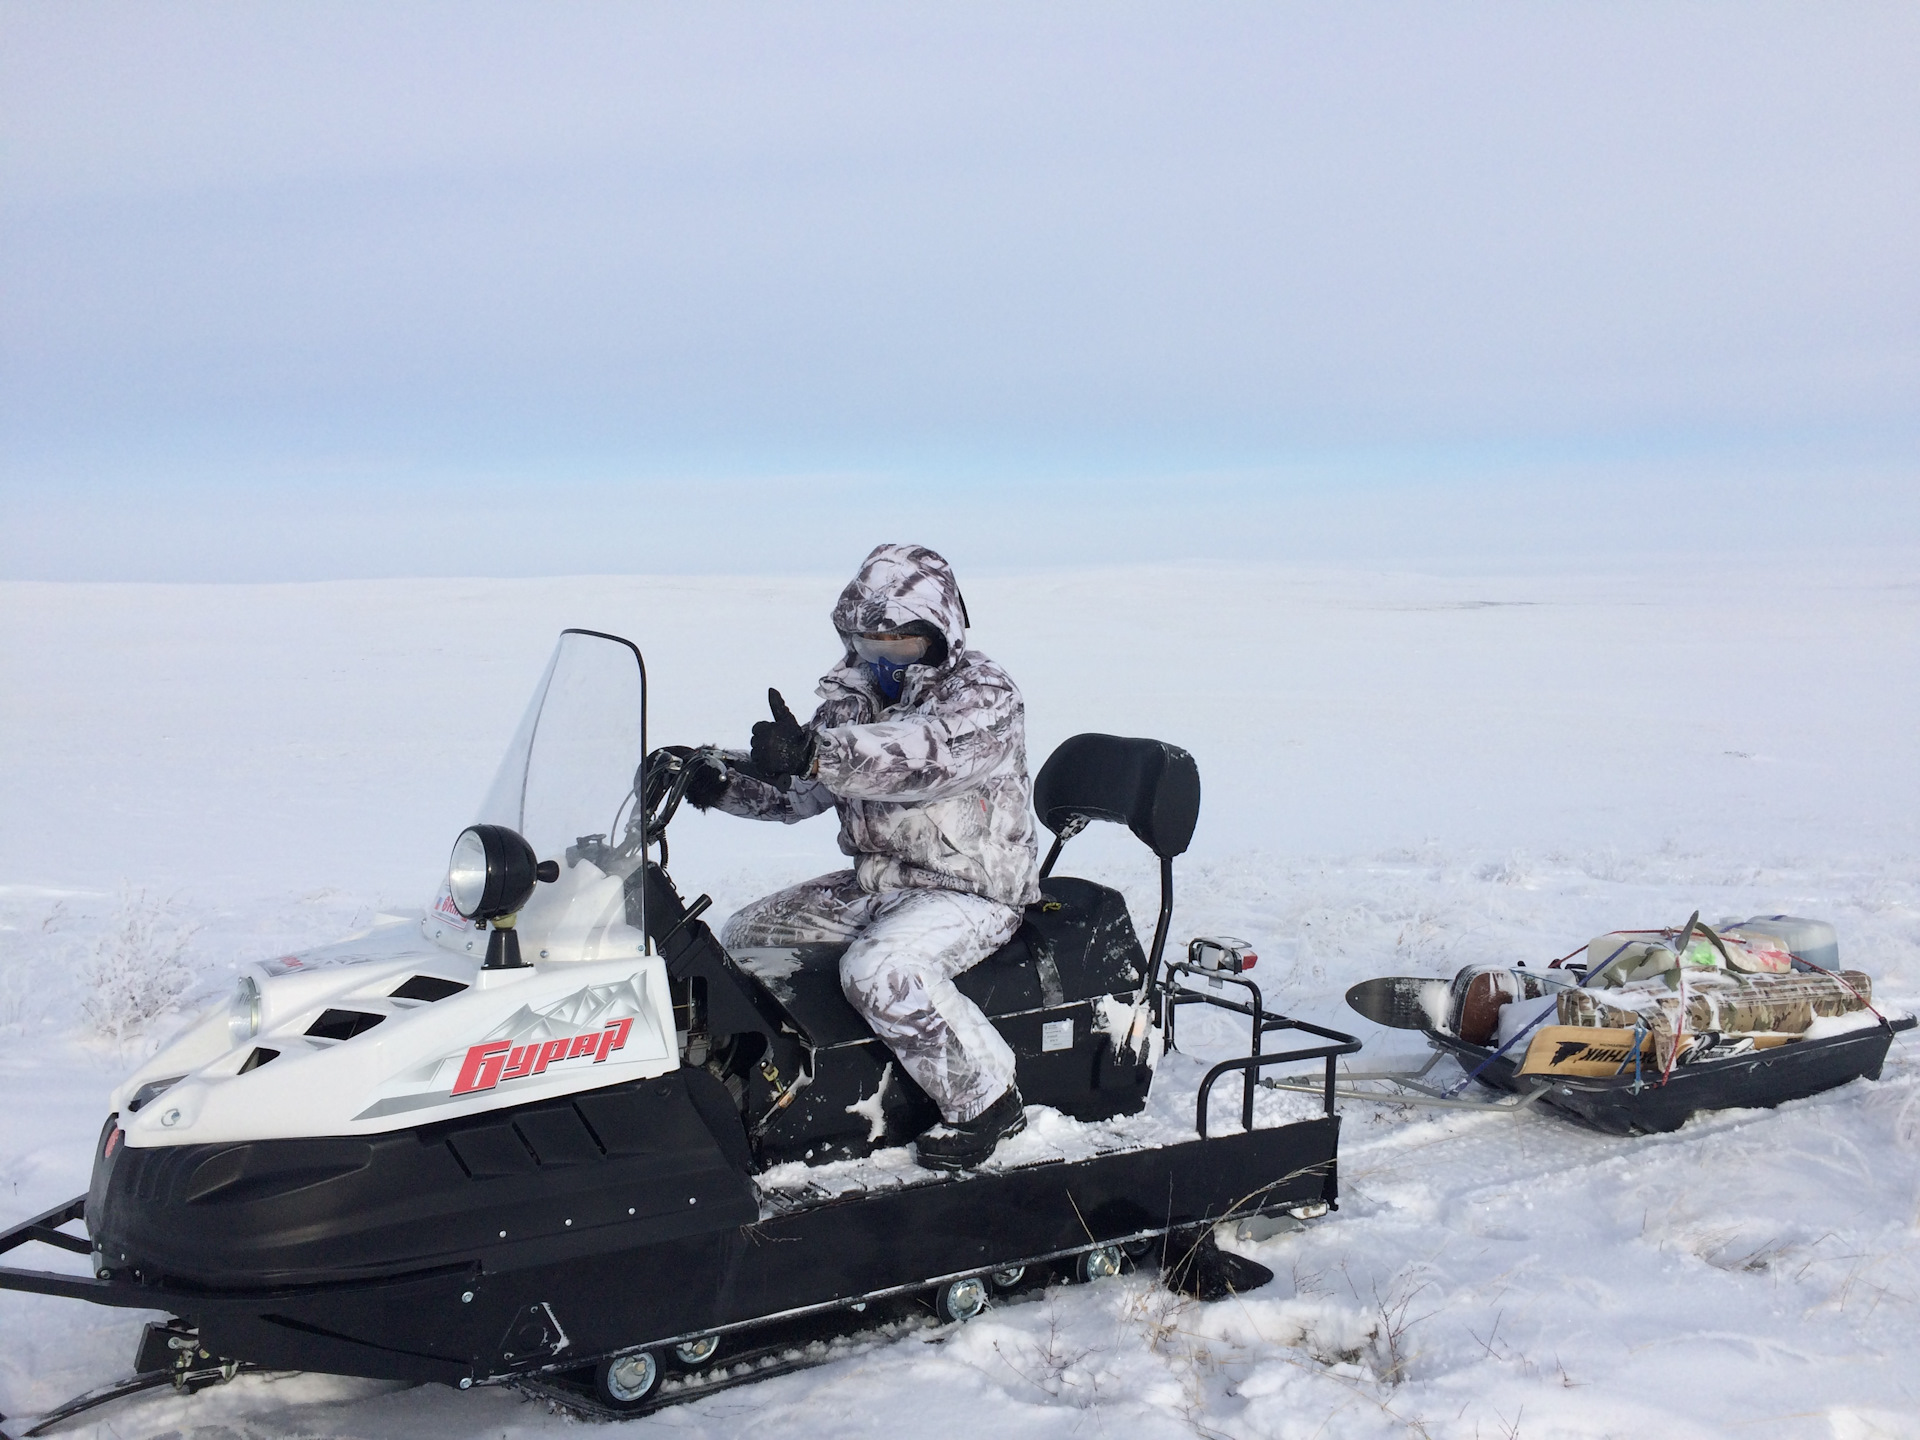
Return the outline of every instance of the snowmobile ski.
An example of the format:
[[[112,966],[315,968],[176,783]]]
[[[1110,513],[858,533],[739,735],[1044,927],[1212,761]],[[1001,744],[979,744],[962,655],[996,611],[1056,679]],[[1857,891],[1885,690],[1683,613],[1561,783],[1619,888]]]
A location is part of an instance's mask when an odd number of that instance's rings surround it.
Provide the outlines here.
[[[33,1440],[78,1415],[104,1405],[161,1388],[170,1387],[189,1393],[233,1379],[238,1373],[250,1373],[259,1367],[223,1363],[184,1371],[164,1370],[136,1373],[124,1379],[85,1392],[37,1418],[31,1428],[19,1432],[20,1440]]]

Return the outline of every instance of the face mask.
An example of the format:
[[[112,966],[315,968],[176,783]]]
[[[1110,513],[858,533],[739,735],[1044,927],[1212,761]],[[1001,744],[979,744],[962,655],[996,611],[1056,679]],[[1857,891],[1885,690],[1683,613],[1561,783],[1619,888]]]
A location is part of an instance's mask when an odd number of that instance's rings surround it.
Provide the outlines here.
[[[867,667],[877,686],[889,701],[897,701],[900,697],[905,676],[904,668],[897,663],[882,659],[867,661]]]

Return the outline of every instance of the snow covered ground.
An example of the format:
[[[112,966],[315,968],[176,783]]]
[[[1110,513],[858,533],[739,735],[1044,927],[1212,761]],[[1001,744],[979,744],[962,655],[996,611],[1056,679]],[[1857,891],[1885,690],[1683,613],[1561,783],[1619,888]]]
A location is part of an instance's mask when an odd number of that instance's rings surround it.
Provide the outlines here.
[[[1024,685],[1034,759],[1078,729],[1161,736],[1195,752],[1207,792],[1194,850],[1180,865],[1175,938],[1215,929],[1255,940],[1267,993],[1295,1013],[1365,1034],[1369,1063],[1410,1055],[1409,1036],[1371,1030],[1340,1003],[1345,987],[1373,974],[1447,974],[1473,959],[1544,961],[1607,929],[1779,910],[1824,917],[1890,1001],[1920,1002],[1920,568],[1710,560],[1631,572],[1427,576],[1185,567],[972,579],[975,639]],[[1876,1437],[1920,1432],[1920,1066],[1912,1038],[1898,1042],[1883,1077],[1771,1112],[1722,1113],[1663,1138],[1609,1139],[1543,1113],[1510,1118],[1347,1106],[1340,1212],[1303,1233],[1241,1246],[1277,1273],[1264,1290],[1210,1307],[1181,1301],[1136,1276],[1068,1290],[632,1424],[633,1433],[922,1436]],[[627,633],[648,653],[654,741],[743,740],[772,683],[797,702],[831,656],[825,614],[843,576],[364,582],[279,586],[0,585],[0,1078],[0,1210],[21,1217],[80,1191],[109,1086],[241,961],[323,940],[426,899],[562,624]],[[516,1396],[278,1375],[106,1409],[74,1434],[415,1437],[550,1434],[571,1422]],[[0,1295],[0,1412],[28,1415],[125,1370],[141,1317]],[[693,816],[674,831],[675,876],[719,909],[837,863],[829,821],[788,829]],[[1111,830],[1074,841],[1066,869],[1117,879],[1146,923],[1154,884],[1144,850]]]

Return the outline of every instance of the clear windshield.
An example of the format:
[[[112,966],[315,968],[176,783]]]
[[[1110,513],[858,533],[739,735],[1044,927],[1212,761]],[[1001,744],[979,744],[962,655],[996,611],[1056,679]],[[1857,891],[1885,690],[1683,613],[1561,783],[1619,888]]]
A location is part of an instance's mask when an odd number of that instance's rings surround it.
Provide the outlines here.
[[[528,960],[603,960],[645,949],[638,931],[629,926],[621,874],[633,865],[615,865],[608,852],[626,837],[636,776],[645,756],[645,681],[642,657],[629,641],[571,629],[562,634],[475,820],[508,826],[526,838],[539,859],[560,862],[559,882],[540,885],[520,918],[521,946]],[[451,907],[444,882],[424,928],[429,937],[451,948],[475,950],[474,931]]]
[[[585,835],[598,834],[617,844],[626,806],[644,755],[645,680],[640,653],[628,641],[571,629],[563,633],[476,819],[509,826],[527,839],[540,859],[562,860],[567,847]]]

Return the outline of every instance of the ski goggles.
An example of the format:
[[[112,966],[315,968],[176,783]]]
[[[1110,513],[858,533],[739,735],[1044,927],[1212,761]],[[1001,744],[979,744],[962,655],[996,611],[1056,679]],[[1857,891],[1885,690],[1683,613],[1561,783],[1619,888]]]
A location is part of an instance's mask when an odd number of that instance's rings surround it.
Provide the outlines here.
[[[866,663],[882,662],[899,666],[911,665],[924,659],[930,643],[925,636],[891,633],[871,635],[851,635],[846,637],[847,643],[859,659]]]

